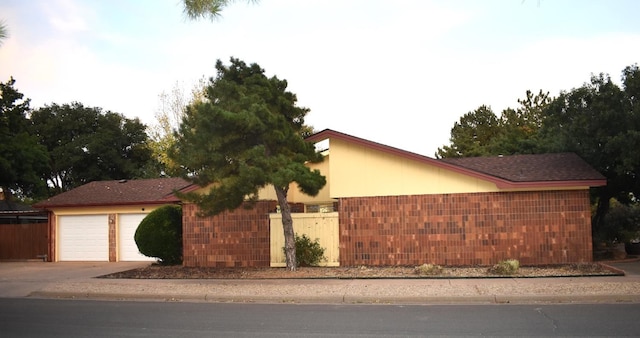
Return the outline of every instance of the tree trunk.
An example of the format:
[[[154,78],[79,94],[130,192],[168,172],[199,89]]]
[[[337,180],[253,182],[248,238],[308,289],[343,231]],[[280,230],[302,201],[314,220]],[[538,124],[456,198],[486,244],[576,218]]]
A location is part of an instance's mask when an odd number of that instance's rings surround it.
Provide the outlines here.
[[[595,213],[592,218],[592,233],[593,239],[595,242],[596,238],[595,237],[600,233],[603,226],[604,217],[609,211],[611,195],[605,187],[600,190],[598,194],[598,200],[596,209]]]
[[[296,251],[295,244],[295,234],[293,228],[293,223],[291,215],[291,211],[287,199],[288,188],[282,188],[275,186],[275,190],[280,208],[281,212],[283,229],[285,241],[285,246],[286,266],[288,270],[293,271],[297,269]]]

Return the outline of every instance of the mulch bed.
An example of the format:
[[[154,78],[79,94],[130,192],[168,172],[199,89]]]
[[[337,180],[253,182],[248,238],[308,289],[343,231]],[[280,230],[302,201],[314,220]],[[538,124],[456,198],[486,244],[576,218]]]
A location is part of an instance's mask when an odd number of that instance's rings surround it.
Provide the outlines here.
[[[284,268],[219,268],[168,266],[153,264],[142,268],[124,271],[102,276],[98,278],[135,279],[306,279],[332,278],[338,279],[373,278],[496,278],[505,277],[514,278],[555,277],[611,276],[624,275],[620,271],[598,263],[585,263],[549,266],[522,266],[516,274],[506,276],[493,274],[489,271],[489,267],[444,267],[436,274],[420,274],[416,267],[397,266],[381,267],[301,267],[294,271],[289,271]]]

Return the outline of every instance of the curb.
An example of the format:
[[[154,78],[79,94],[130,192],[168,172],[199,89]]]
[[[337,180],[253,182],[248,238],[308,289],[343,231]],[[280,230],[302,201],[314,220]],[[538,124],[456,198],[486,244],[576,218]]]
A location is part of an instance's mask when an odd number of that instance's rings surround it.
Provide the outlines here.
[[[386,297],[364,296],[343,296],[293,297],[289,298],[278,296],[217,296],[186,294],[157,294],[153,295],[143,294],[117,293],[95,293],[89,292],[83,293],[36,291],[29,294],[28,298],[72,299],[77,300],[147,301],[168,302],[201,302],[224,303],[258,303],[281,304],[340,304],[344,305],[355,304],[393,304],[400,305],[404,304],[413,305],[456,304],[535,304],[542,303],[549,304],[572,303],[640,303],[640,295],[627,295],[623,294],[566,296],[560,295],[511,295],[501,296],[493,295],[471,296],[436,296],[420,297],[412,296],[406,297],[398,296]]]

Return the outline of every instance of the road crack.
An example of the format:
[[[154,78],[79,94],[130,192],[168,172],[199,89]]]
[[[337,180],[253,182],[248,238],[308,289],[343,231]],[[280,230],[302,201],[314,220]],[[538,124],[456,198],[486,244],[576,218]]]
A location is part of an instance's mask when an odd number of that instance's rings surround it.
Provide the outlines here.
[[[536,308],[535,311],[542,316],[551,323],[553,330],[553,332],[556,332],[558,328],[558,321],[552,318],[545,312],[544,312],[542,308]]]

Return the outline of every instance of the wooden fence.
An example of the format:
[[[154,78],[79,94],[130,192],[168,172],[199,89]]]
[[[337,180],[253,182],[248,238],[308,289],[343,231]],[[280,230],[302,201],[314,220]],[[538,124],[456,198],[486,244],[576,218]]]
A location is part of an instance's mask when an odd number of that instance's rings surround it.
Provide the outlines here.
[[[292,213],[294,232],[300,236],[304,234],[313,241],[317,239],[325,251],[326,260],[320,263],[321,266],[339,266],[339,220],[337,211],[329,213]],[[284,244],[284,236],[282,226],[282,219],[281,214],[270,214],[270,267],[282,267],[286,266],[285,257],[283,250]]]
[[[48,251],[48,223],[28,223],[26,224],[0,224],[0,260],[22,260],[39,259],[43,260]]]

